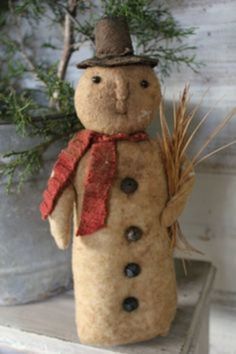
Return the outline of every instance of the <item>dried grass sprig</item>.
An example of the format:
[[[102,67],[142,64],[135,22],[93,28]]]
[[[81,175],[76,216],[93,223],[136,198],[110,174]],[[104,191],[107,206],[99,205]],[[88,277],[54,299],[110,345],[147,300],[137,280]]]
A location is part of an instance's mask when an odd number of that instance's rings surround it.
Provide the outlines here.
[[[177,103],[173,103],[173,130],[170,129],[165,114],[164,104],[161,101],[160,110],[161,135],[159,137],[159,141],[163,158],[167,179],[169,195],[170,199],[175,196],[178,192],[192,177],[194,167],[203,161],[217,153],[236,143],[236,140],[217,148],[204,156],[201,156],[207,147],[209,145],[236,114],[236,108],[231,111],[213,130],[209,135],[206,140],[192,158],[190,158],[187,162],[185,154],[201,127],[205,122],[214,108],[210,109],[202,118],[198,124],[194,127],[193,131],[190,131],[190,126],[193,121],[205,95],[202,98],[199,104],[190,112],[188,112],[189,96],[189,85],[186,85]],[[179,248],[191,251],[200,252],[189,244],[182,233],[178,220],[169,228],[171,240],[171,244],[173,248],[177,245]]]

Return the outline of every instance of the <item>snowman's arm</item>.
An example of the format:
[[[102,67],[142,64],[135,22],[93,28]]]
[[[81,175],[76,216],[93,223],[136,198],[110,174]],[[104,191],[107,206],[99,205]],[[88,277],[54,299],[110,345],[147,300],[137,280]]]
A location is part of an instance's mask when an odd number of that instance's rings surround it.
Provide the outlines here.
[[[61,249],[66,249],[70,241],[71,228],[72,220],[73,210],[75,199],[75,192],[73,186],[69,185],[63,192],[60,196],[53,211],[48,218],[50,226],[50,230],[53,237],[57,245]]]
[[[188,178],[186,181],[175,195],[168,201],[166,206],[161,215],[161,224],[166,227],[170,226],[176,221],[183,211],[184,208],[187,202],[189,196],[192,190],[194,185],[195,177],[193,169],[192,169],[189,174]]]

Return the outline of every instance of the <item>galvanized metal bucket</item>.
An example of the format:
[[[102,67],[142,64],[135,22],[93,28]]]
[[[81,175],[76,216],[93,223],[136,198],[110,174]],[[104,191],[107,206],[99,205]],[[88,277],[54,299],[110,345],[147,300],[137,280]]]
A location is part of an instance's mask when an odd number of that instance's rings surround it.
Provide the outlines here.
[[[21,193],[20,194],[14,193],[6,194],[6,181],[0,179],[0,305],[6,305],[21,304],[46,298],[71,287],[71,252],[69,248],[67,251],[60,251],[56,246],[49,232],[48,223],[41,220],[39,209],[42,192],[45,187],[48,176],[53,162],[60,147],[58,146],[50,150],[46,157],[45,167],[38,176],[27,181]],[[4,152],[10,150],[22,150],[37,142],[30,139],[25,139],[22,146],[22,139],[19,139],[15,132],[15,126],[4,124],[0,126],[0,152]]]

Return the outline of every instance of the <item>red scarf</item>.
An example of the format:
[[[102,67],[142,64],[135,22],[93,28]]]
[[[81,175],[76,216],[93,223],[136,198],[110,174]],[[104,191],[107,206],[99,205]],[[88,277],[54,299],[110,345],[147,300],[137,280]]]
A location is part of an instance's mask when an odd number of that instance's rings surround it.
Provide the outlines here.
[[[148,139],[148,135],[144,132],[140,132],[129,135],[122,133],[111,135],[107,135],[88,130],[82,130],[70,141],[67,148],[61,152],[53,168],[53,174],[48,181],[47,187],[43,194],[43,200],[40,206],[42,218],[46,219],[53,211],[57,201],[63,191],[72,181],[79,161],[89,148],[91,148],[89,162],[87,172],[84,183],[84,194],[80,222],[79,228],[76,234],[81,236],[90,234],[104,227],[108,213],[107,208],[109,194],[116,171],[117,162],[116,141],[121,140],[127,140],[133,142],[143,141]]]

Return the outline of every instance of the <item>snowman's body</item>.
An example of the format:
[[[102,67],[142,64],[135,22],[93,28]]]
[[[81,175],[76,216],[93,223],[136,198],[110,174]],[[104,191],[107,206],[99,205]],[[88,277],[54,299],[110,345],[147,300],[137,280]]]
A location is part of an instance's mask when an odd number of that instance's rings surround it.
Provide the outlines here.
[[[169,200],[167,180],[158,143],[150,139],[133,142],[128,140],[116,141],[116,167],[107,202],[107,210],[106,225],[87,235],[73,237],[73,270],[77,329],[81,342],[102,345],[114,345],[145,340],[167,333],[176,311],[176,285],[172,254],[173,250],[170,244],[168,228],[182,212],[193,183],[192,179],[179,192],[179,196]],[[145,130],[151,121],[156,116],[160,101],[160,86],[153,70],[146,64],[107,68],[95,66],[87,69],[82,76],[76,89],[75,104],[78,115],[86,128],[95,132],[108,135],[120,133],[131,134]],[[78,229],[81,219],[81,211],[83,207],[85,180],[90,164],[91,149],[88,149],[79,162],[73,178],[57,199],[54,209],[49,218],[51,232],[58,246],[63,250],[69,244],[72,213],[74,217],[74,234]],[[100,163],[105,164],[107,159],[100,159]]]
[[[78,333],[82,342],[109,345],[138,341],[150,338],[167,332],[175,313],[176,305],[176,293],[172,254],[166,229],[160,226],[160,215],[168,198],[166,180],[160,155],[157,144],[151,141],[138,142],[140,143],[124,142],[117,142],[118,159],[117,174],[112,187],[109,202],[109,214],[106,227],[87,237],[74,237],[73,244],[73,267]],[[74,186],[78,194],[77,204],[80,211],[83,192],[83,181],[89,155],[89,151],[84,157],[79,166],[74,181]],[[127,177],[134,179],[138,184],[138,188],[132,194],[126,194],[121,188],[122,181]],[[135,225],[142,230],[142,234],[137,241],[129,241],[126,230]],[[125,273],[125,269],[129,263],[136,263],[140,268],[140,273],[134,277],[128,277]],[[138,302],[138,307],[132,311],[126,311],[123,304],[124,300],[134,296]]]

